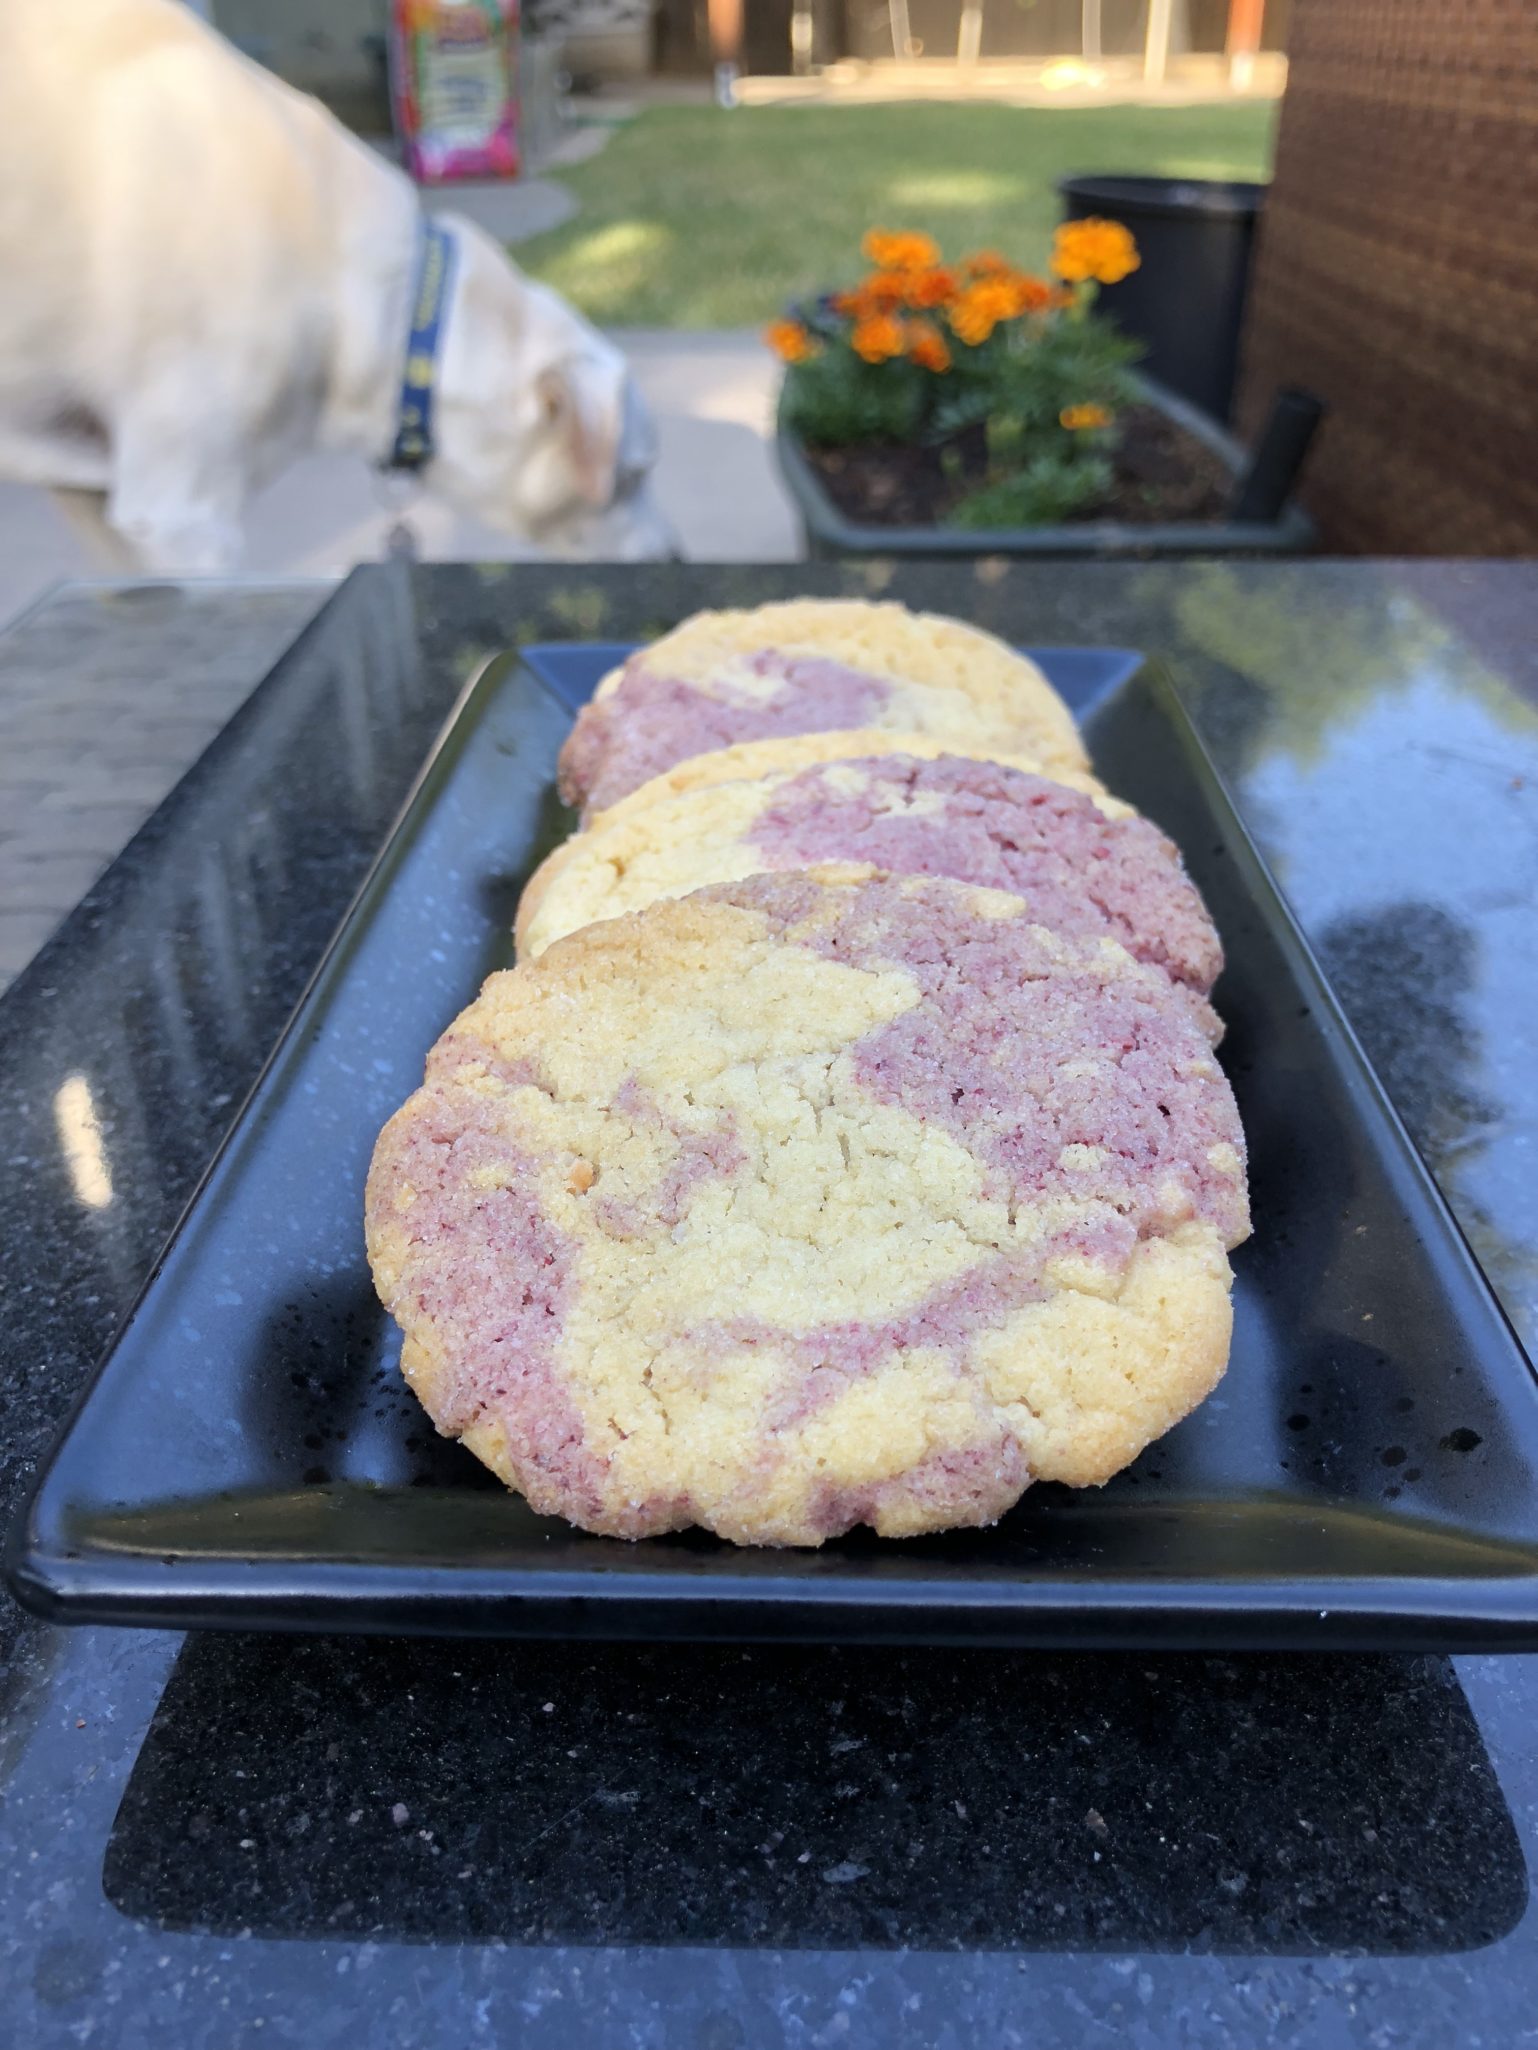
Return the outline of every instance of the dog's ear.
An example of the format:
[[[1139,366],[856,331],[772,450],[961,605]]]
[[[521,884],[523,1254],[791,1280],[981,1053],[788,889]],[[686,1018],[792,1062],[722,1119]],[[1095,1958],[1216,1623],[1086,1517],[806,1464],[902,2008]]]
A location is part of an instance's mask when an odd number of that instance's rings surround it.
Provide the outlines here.
[[[547,422],[560,439],[571,468],[576,495],[595,511],[605,509],[613,499],[621,426],[620,416],[600,367],[580,356],[567,357],[539,372],[535,387]]]

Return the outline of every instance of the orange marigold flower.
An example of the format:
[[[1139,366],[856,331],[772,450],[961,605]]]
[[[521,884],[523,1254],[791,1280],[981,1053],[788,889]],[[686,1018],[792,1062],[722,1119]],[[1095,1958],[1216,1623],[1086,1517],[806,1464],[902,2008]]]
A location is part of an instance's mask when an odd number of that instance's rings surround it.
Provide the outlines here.
[[[1013,277],[981,280],[970,289],[970,295],[977,304],[985,308],[1000,320],[1014,318],[1019,305],[1018,283]]]
[[[934,267],[940,262],[940,247],[930,235],[914,231],[892,232],[873,228],[863,239],[862,250],[871,262],[882,270],[916,270]]]
[[[998,323],[1015,317],[1020,310],[1013,282],[1004,278],[987,278],[970,285],[950,309],[949,318],[952,330],[966,345],[977,346],[988,340]]]
[[[1122,224],[1094,216],[1064,223],[1056,230],[1051,268],[1061,278],[1073,282],[1092,279],[1103,284],[1114,284],[1140,266],[1140,259],[1133,236]]]
[[[1080,403],[1064,408],[1059,414],[1060,426],[1069,431],[1093,430],[1104,428],[1110,424],[1112,416],[1108,409],[1096,403]]]
[[[1032,314],[1044,311],[1053,303],[1054,290],[1046,281],[1026,273],[1012,273],[1005,281],[1012,296],[1012,315]]]
[[[786,364],[797,364],[808,360],[819,353],[819,346],[803,323],[786,317],[770,323],[764,332],[764,338],[770,348]]]
[[[936,373],[943,373],[951,367],[951,355],[943,336],[933,322],[921,320],[909,323],[907,331],[907,352],[910,360],[921,368]]]
[[[907,274],[894,271],[876,271],[869,274],[856,285],[835,295],[833,301],[835,311],[858,320],[875,313],[895,311],[906,304],[909,285]]]
[[[958,285],[954,273],[948,269],[938,266],[909,273],[906,278],[905,302],[913,309],[931,309],[949,305],[957,297]]]
[[[873,364],[900,356],[904,353],[906,339],[904,323],[888,312],[870,313],[857,321],[850,334],[851,345],[862,360]]]
[[[996,250],[985,248],[970,255],[965,259],[962,267],[966,274],[973,277],[1008,274],[1012,268],[1009,260]]]

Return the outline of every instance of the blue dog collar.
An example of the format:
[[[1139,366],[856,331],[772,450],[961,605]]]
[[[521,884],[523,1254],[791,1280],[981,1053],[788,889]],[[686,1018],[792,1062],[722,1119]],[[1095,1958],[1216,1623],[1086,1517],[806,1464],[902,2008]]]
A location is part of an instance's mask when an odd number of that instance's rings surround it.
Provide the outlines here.
[[[424,216],[418,250],[410,326],[398,408],[397,433],[386,466],[390,470],[418,472],[433,455],[432,412],[440,346],[454,259],[454,241],[450,230]]]

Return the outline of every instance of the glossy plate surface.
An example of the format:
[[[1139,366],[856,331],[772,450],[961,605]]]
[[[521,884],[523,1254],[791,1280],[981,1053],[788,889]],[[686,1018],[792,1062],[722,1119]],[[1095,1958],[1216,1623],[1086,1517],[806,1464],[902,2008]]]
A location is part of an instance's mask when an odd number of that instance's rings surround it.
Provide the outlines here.
[[[7,1570],[25,1602],[58,1618],[174,1625],[616,1637],[731,1637],[1078,1645],[1538,1647],[1538,1382],[1380,1089],[1164,676],[1124,649],[1032,650],[1079,715],[1101,776],[1176,837],[1222,931],[1230,962],[1215,996],[1229,1027],[1223,1051],[1250,1138],[1255,1238],[1237,1253],[1232,1367],[1214,1397],[1101,1492],[1038,1488],[996,1529],[890,1544],[860,1533],[810,1554],[738,1550],[697,1532],[626,1546],[535,1517],[457,1446],[438,1438],[397,1375],[399,1336],[372,1294],[361,1242],[361,1191],[376,1130],[416,1084],[427,1048],[488,972],[510,959],[509,929],[523,878],[570,822],[552,793],[553,761],[576,706],[625,649],[584,643],[495,659],[468,690],[294,1021],[11,1533]]]

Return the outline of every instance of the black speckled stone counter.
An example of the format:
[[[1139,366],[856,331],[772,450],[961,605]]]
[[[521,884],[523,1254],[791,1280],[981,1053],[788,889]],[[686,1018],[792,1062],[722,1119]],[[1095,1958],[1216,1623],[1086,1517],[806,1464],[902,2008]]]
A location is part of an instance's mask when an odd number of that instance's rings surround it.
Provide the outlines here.
[[[0,2042],[44,2046],[530,2046],[732,2050],[751,2046],[1362,2045],[1518,2045],[1536,2031],[1538,1955],[1528,1873],[1538,1847],[1538,1669],[1521,1659],[1130,1657],[197,1638],[46,1628],[7,1608],[0,1750]],[[364,570],[345,586],[0,1005],[0,1448],[6,1513],[156,1254],[302,988],[458,689],[482,653],[518,640],[646,636],[696,607],[814,591],[891,592],[1024,641],[1120,643],[1164,657],[1530,1351],[1538,1325],[1538,571],[1518,564],[875,567]],[[101,1118],[111,1195],[76,1193],[55,1126],[58,1090],[84,1075]]]

